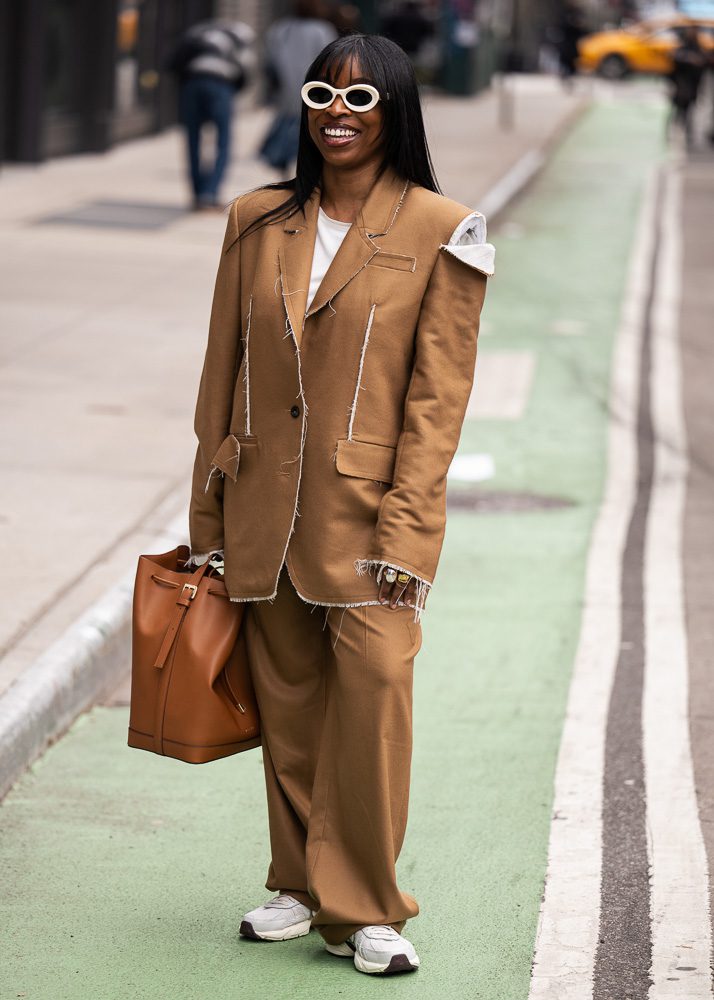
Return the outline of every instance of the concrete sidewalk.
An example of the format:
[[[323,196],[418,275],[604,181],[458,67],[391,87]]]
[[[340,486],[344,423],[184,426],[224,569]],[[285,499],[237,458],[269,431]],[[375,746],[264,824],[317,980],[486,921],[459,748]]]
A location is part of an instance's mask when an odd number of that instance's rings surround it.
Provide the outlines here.
[[[192,423],[223,216],[187,213],[181,134],[173,131],[96,156],[85,156],[5,170],[0,181],[2,351],[0,377],[2,499],[0,533],[7,559],[23,566],[4,596],[4,613],[0,627],[0,694],[7,691],[73,621],[134,566],[139,552],[148,550],[170,521],[185,518],[195,444]],[[520,77],[474,100],[427,96],[426,115],[436,167],[445,193],[490,214],[538,168],[547,150],[588,98],[589,85],[568,95],[554,79]],[[270,118],[266,111],[239,115],[236,147],[240,156],[225,185],[226,198],[272,178],[251,156]],[[504,112],[513,117],[512,128],[498,127]]]

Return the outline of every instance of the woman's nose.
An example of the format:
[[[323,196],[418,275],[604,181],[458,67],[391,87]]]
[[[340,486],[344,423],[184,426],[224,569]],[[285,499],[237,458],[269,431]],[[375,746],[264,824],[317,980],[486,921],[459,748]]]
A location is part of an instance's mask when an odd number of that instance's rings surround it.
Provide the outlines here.
[[[349,114],[349,110],[344,103],[341,96],[337,95],[330,106],[330,113],[337,118]]]

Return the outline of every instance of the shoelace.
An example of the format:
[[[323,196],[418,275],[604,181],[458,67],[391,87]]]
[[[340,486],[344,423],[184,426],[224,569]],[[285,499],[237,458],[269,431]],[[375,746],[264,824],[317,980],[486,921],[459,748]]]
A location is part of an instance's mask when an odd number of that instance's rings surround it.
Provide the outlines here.
[[[386,925],[370,925],[360,929],[368,938],[391,941],[397,940],[401,937],[396,930],[390,926]]]
[[[294,906],[298,901],[296,900],[288,894],[280,894],[276,897],[275,897],[264,904],[265,908],[289,908]]]

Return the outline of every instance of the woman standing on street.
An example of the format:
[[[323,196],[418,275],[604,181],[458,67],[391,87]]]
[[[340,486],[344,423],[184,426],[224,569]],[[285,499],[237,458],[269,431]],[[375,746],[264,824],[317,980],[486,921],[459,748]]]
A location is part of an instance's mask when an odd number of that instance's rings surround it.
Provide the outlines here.
[[[261,715],[272,857],[266,886],[279,894],[243,916],[241,934],[266,941],[287,940],[318,928],[331,954],[353,958],[357,970],[370,973],[411,971],[420,965],[415,949],[400,933],[419,905],[397,886],[395,867],[406,828],[412,742],[412,667],[421,643],[421,617],[437,566],[445,525],[446,474],[457,444],[473,378],[479,316],[494,258],[481,215],[438,194],[425,136],[417,87],[410,61],[398,46],[379,36],[350,35],[330,43],[307,70],[296,179],[250,192],[233,202],[222,249],[195,420],[198,442],[190,514],[191,546],[195,563],[218,551],[225,557],[225,581],[232,600],[250,602],[243,626]]]

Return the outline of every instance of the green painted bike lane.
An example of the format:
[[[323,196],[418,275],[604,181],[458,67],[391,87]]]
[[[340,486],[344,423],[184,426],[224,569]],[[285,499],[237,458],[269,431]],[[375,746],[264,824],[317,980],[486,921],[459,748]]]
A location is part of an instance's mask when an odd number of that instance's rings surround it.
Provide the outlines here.
[[[524,416],[519,421],[469,420],[462,435],[461,452],[491,452],[497,472],[485,489],[561,498],[567,505],[545,509],[451,514],[437,586],[430,600],[416,673],[413,779],[409,828],[399,867],[401,885],[419,899],[422,914],[407,929],[423,960],[420,972],[378,984],[324,951],[318,934],[275,946],[241,940],[237,933],[241,913],[266,897],[267,821],[259,751],[196,768],[126,749],[127,710],[99,708],[88,714],[21,779],[0,808],[0,1000],[23,996],[36,1000],[255,1000],[267,996],[362,998],[384,989],[399,997],[525,1000],[546,860],[555,762],[578,633],[588,542],[604,480],[609,367],[634,225],[648,165],[660,155],[661,110],[636,100],[594,106],[576,125],[539,179],[492,237],[498,248],[498,275],[489,290],[481,351],[521,349],[536,352],[535,380]]]

